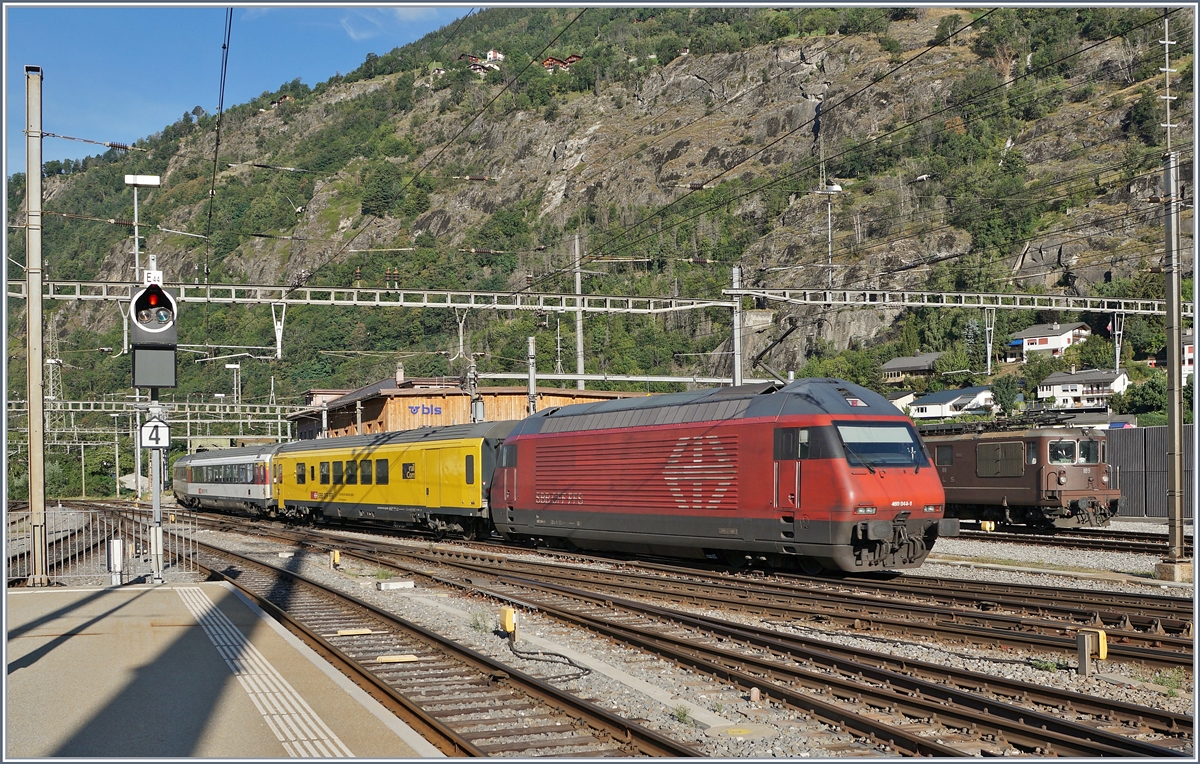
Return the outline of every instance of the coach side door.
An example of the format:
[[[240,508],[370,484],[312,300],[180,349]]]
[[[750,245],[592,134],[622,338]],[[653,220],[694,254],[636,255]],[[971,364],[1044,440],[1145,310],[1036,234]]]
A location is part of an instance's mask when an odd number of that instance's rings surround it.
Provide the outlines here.
[[[807,440],[808,430],[804,428],[775,428],[774,436],[775,508],[783,512],[799,510],[801,504],[801,459],[807,448]]]

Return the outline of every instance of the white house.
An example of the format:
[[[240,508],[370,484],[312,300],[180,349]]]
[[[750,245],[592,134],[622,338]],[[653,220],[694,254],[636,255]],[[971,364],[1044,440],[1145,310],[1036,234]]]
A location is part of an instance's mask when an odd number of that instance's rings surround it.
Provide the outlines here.
[[[1053,408],[1091,409],[1108,409],[1108,399],[1113,395],[1124,392],[1130,385],[1130,380],[1125,370],[1088,370],[1077,372],[1073,369],[1069,372],[1056,372],[1045,378],[1038,386],[1037,397],[1044,404],[1054,398]]]
[[[1065,349],[1086,339],[1091,333],[1087,324],[1081,322],[1062,324],[1056,323],[1035,325],[1012,335],[1006,358],[1007,362],[1025,362],[1030,352],[1046,352],[1057,358]]]
[[[496,50],[489,50],[486,55],[486,61],[490,62],[493,61],[501,61],[505,60],[505,56],[500,52]]]
[[[890,392],[885,396],[897,409],[903,412],[907,406],[911,405],[917,396],[916,392],[909,390]]]
[[[968,388],[941,391],[921,397],[909,404],[909,416],[914,419],[931,419],[951,417],[969,413],[986,414],[995,412],[995,405],[990,386],[977,386]]]

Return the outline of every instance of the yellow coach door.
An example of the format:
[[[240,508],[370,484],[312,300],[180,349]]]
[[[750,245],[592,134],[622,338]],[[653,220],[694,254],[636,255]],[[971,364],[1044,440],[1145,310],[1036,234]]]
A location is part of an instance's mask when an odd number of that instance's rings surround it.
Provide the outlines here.
[[[425,506],[429,508],[437,508],[442,506],[442,476],[441,472],[442,454],[443,449],[426,449],[423,454],[424,468],[422,475],[426,488]],[[418,461],[418,469],[422,465]]]

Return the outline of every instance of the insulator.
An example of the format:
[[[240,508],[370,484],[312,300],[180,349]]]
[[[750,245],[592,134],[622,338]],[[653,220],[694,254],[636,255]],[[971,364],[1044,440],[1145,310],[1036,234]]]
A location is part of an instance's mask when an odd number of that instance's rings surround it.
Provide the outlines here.
[[[692,190],[703,190],[705,184],[702,182],[690,182],[687,187]]]

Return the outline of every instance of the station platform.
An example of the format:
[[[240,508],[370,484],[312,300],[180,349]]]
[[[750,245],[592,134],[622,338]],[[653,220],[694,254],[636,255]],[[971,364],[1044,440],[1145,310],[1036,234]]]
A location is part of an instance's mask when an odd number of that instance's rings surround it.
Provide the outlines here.
[[[6,760],[49,757],[164,758],[190,757],[253,759],[315,757],[400,758],[438,757],[442,754],[227,583],[206,583],[100,588],[8,589],[7,598]]]

